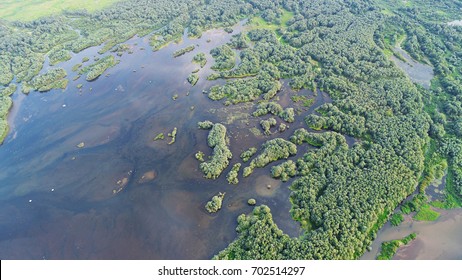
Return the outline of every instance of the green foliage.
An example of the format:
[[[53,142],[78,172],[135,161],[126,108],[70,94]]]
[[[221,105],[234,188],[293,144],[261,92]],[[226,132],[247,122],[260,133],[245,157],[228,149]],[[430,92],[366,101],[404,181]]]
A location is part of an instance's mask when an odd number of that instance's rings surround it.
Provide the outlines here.
[[[168,137],[171,137],[172,138],[170,142],[167,144],[169,145],[173,144],[174,142],[175,144],[177,132],[177,127],[174,127],[174,128],[171,133],[168,133]]]
[[[70,60],[72,57],[69,51],[61,48],[61,46],[57,46],[59,47],[53,49],[49,54],[48,56],[50,60],[50,65],[55,65],[59,63],[60,62],[62,62]]]
[[[195,63],[199,64],[202,69],[205,65],[206,65],[207,61],[205,54],[205,53],[200,52],[202,53],[199,53],[194,56],[192,61]]]
[[[232,154],[227,145],[226,136],[226,128],[223,124],[215,123],[209,133],[207,138],[209,147],[213,148],[213,154],[211,160],[200,164],[200,169],[203,173],[205,178],[210,179],[215,179],[219,177],[225,168],[229,165],[229,161],[232,157]]]
[[[378,260],[391,260],[400,246],[407,245],[408,243],[416,238],[416,233],[413,233],[399,240],[394,240],[382,243],[381,250],[378,256],[377,257]]]
[[[255,168],[261,168],[272,162],[282,159],[286,159],[290,156],[297,154],[297,149],[296,145],[292,143],[281,138],[276,138],[266,141],[261,147],[261,153],[250,162],[250,165],[243,170],[243,176],[248,177],[252,173]]]
[[[221,208],[222,206],[222,202],[226,193],[221,193],[221,192],[214,196],[213,196],[211,200],[207,202],[205,206],[206,210],[210,213],[214,213],[218,212]]]
[[[420,209],[413,218],[418,221],[434,221],[439,218],[440,214],[429,207],[431,206],[427,204],[423,204]]]
[[[280,123],[279,128],[278,127],[279,132],[283,132],[287,129],[290,128],[284,123]]]
[[[173,53],[173,57],[178,57],[183,55],[194,50],[195,49],[195,45],[190,45],[186,47],[176,51]]]
[[[279,178],[284,182],[288,180],[288,179],[297,175],[297,167],[295,163],[291,160],[289,160],[279,165],[273,166],[271,169],[271,174],[273,178]]]
[[[92,81],[96,79],[105,72],[108,68],[112,67],[118,63],[112,55],[108,55],[94,63],[81,69],[79,73],[81,74],[85,74],[86,72],[86,80],[88,81]]]
[[[401,210],[404,214],[408,214],[412,212],[416,212],[420,210],[423,205],[427,202],[428,198],[423,194],[418,194],[414,196],[412,200],[407,201],[401,205]]]
[[[188,82],[193,86],[197,83],[199,79],[199,75],[194,73],[193,73],[189,75],[187,79]]]
[[[2,89],[0,89],[0,95],[6,96],[10,96],[14,93],[16,92],[17,88],[16,84],[11,84],[7,87]]]
[[[252,115],[256,117],[265,115],[270,113],[273,115],[278,116],[285,121],[290,123],[295,121],[295,113],[293,108],[289,108],[283,109],[282,106],[277,103],[273,102],[263,102],[259,104],[258,103],[257,110],[252,113]]]
[[[256,205],[256,200],[252,198],[250,200],[249,198],[247,202],[248,204],[248,205],[252,206]]]
[[[400,225],[404,220],[403,215],[400,213],[396,213],[394,214],[393,214],[390,220],[391,225],[396,226]]]
[[[240,154],[240,158],[245,162],[249,161],[252,156],[257,152],[257,148],[253,147],[250,148],[244,151]]]
[[[206,130],[212,129],[212,128],[214,124],[210,121],[206,120],[207,121],[198,122],[198,128]]]
[[[153,141],[162,140],[165,138],[164,133],[160,133],[157,135],[156,136],[153,140]]]
[[[26,84],[31,88],[42,92],[44,91],[48,91],[52,89],[65,89],[67,85],[68,80],[64,78],[68,75],[65,70],[61,68],[55,68],[49,70],[45,73],[37,76],[32,79],[33,80]]]
[[[215,70],[228,70],[233,68],[235,64],[235,54],[233,50],[227,45],[222,45],[211,50],[210,53],[215,60],[214,64],[211,68]]]
[[[29,21],[48,16],[60,14],[64,11],[71,10],[80,10],[84,9],[91,12],[104,8],[111,4],[121,0],[100,0],[96,1],[92,0],[49,0],[45,1],[25,0],[20,1],[5,1],[8,3],[3,5],[0,11],[0,18],[12,21],[18,20],[19,21]]]
[[[279,116],[283,111],[283,110],[282,106],[275,102],[262,102],[257,105],[257,110],[252,113],[253,116],[257,117],[265,115],[269,113],[273,114],[271,115]]]
[[[228,174],[227,176],[227,180],[229,184],[233,184],[235,185],[239,183],[238,176],[239,171],[241,166],[241,163],[235,163],[232,168]]]
[[[79,63],[77,64],[72,67],[72,71],[75,72],[79,70],[82,66],[82,65],[83,64]]]
[[[274,118],[270,118],[266,120],[261,120],[260,123],[261,126],[264,131],[265,136],[266,135],[270,135],[271,133],[270,129],[272,126],[276,126],[277,122]]]
[[[296,249],[296,247],[291,247],[292,241],[289,236],[285,234],[277,227],[272,218],[272,214],[267,206],[264,205],[255,207],[251,215],[247,216],[243,214],[238,217],[238,225],[236,230],[239,234],[238,238],[229,245],[228,248],[218,253],[214,258],[223,260],[232,259],[238,259],[245,260],[249,259],[264,260],[277,260],[285,258],[284,251]]]
[[[195,154],[195,158],[201,162],[204,162],[204,158],[205,154],[201,151],[199,151]]]

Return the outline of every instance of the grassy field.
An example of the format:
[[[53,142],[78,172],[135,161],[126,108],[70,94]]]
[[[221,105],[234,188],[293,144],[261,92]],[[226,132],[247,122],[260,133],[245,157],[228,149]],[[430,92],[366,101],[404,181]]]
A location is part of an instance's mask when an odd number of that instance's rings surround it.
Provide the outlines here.
[[[65,10],[85,9],[91,12],[105,7],[121,0],[2,0],[0,3],[0,19],[3,19],[11,21],[17,20],[22,21],[31,21],[42,17],[60,13]]]

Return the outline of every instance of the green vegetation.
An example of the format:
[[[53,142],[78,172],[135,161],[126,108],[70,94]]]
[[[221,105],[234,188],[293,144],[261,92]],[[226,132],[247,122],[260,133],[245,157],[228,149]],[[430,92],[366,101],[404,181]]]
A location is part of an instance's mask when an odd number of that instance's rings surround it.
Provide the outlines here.
[[[277,122],[274,118],[270,118],[266,120],[262,120],[261,119],[260,124],[263,130],[265,135],[270,135],[271,133],[270,129],[272,126],[276,126]]]
[[[195,154],[195,157],[198,161],[203,162],[204,162],[204,158],[205,154],[203,152],[199,151]]]
[[[245,151],[244,151],[240,154],[240,158],[245,162],[249,161],[252,156],[257,152],[257,148],[253,147],[250,148]]]
[[[401,224],[404,220],[403,215],[400,213],[397,213],[393,214],[390,220],[391,225],[393,226],[397,226]]]
[[[105,72],[108,68],[112,67],[118,63],[112,55],[108,55],[92,64],[81,69],[79,73],[82,74],[86,74],[86,80],[88,81],[92,81],[96,79]]]
[[[113,52],[117,54],[118,56],[122,56],[125,52],[128,52],[129,54],[133,53],[133,51],[129,44],[119,44],[110,51]]]
[[[153,140],[153,141],[162,140],[165,138],[164,133],[160,133],[157,135],[156,136]]]
[[[210,121],[206,120],[207,121],[198,122],[198,128],[201,129],[207,130],[212,129],[212,128],[214,124]]]
[[[249,198],[247,202],[248,204],[248,205],[252,206],[256,205],[256,200],[252,198],[250,200]]]
[[[37,90],[42,92],[51,90],[52,89],[65,89],[67,85],[68,80],[64,78],[68,75],[65,70],[61,68],[55,68],[47,71],[46,73],[35,76],[31,81],[24,84],[22,89],[24,93],[29,93],[30,90]]]
[[[261,153],[251,161],[249,166],[244,168],[243,173],[243,177],[248,177],[252,173],[255,168],[261,168],[272,162],[282,159],[286,159],[290,156],[297,154],[297,149],[296,145],[292,143],[281,138],[276,138],[266,141],[261,147]]]
[[[314,103],[315,99],[313,98],[308,98],[307,96],[301,95],[293,95],[292,97],[291,95],[291,100],[296,103],[301,102],[302,102],[303,107],[309,107]]]
[[[83,64],[79,63],[77,64],[72,67],[72,71],[75,72],[79,70],[82,66],[82,65]]]
[[[12,101],[8,94],[11,90],[11,88],[5,88],[0,95],[0,145],[4,140],[7,135],[9,128],[6,118],[9,111],[12,105]]]
[[[178,57],[183,55],[194,50],[195,49],[195,45],[190,45],[186,47],[176,51],[173,53],[173,57]]]
[[[278,103],[272,102],[263,102],[259,104],[258,103],[257,110],[252,113],[252,115],[256,117],[265,115],[270,113],[273,115],[278,116],[285,121],[290,123],[295,121],[295,113],[293,108],[289,108],[283,109]]]
[[[121,0],[100,0],[96,1],[92,0],[46,0],[42,1],[28,0],[16,1],[18,0],[3,0],[0,4],[0,18],[12,21],[16,20],[21,21],[31,21],[43,17],[59,14],[67,10],[80,10],[84,9],[91,12],[104,8],[111,4]]]
[[[10,96],[14,93],[16,92],[17,88],[16,84],[11,84],[7,87],[2,89],[0,89],[0,96]]]
[[[170,142],[167,144],[169,145],[173,144],[174,142],[175,144],[177,132],[177,127],[174,127],[173,131],[170,133],[168,133],[168,137],[171,137],[172,138]]]
[[[48,56],[50,60],[50,65],[55,65],[59,63],[60,62],[62,62],[70,60],[72,57],[69,51],[64,49],[61,49],[61,46],[58,46],[51,51]]]
[[[229,184],[233,184],[235,185],[239,183],[238,176],[241,165],[241,163],[235,163],[232,168],[228,174],[227,176],[227,180]]]
[[[293,246],[295,242],[287,235],[282,232],[273,221],[270,210],[266,205],[256,206],[251,214],[247,216],[243,214],[238,217],[238,225],[236,230],[240,236],[230,244],[227,249],[220,252],[213,259],[218,259],[227,260],[231,259],[244,260],[252,259],[269,260],[274,260],[287,258],[283,252],[286,250],[295,250]],[[259,243],[259,247],[254,245]]]
[[[391,260],[395,254],[399,247],[406,245],[411,241],[415,239],[417,235],[413,233],[399,240],[394,240],[382,243],[381,250],[378,256],[377,257],[378,260]]]
[[[440,214],[430,208],[430,205],[426,204],[424,204],[416,214],[414,217],[415,220],[420,221],[434,221],[439,218]]]
[[[232,157],[232,154],[227,145],[226,132],[226,128],[223,124],[215,123],[211,129],[208,135],[208,146],[213,149],[213,154],[211,160],[200,164],[200,169],[203,173],[205,178],[210,179],[215,179],[219,177],[225,168],[229,165],[229,161]]]
[[[202,53],[199,53],[194,56],[192,61],[195,63],[199,64],[202,69],[205,65],[206,65],[207,61],[205,54],[205,53],[200,52]]]
[[[215,70],[228,70],[233,68],[235,64],[235,54],[233,50],[227,45],[222,45],[211,50],[210,53],[215,60],[214,64],[211,68]]]
[[[193,73],[189,75],[187,79],[188,82],[193,86],[198,82],[199,78],[198,74]]]
[[[206,210],[210,213],[214,213],[218,212],[221,208],[222,206],[222,202],[226,193],[221,193],[221,192],[214,196],[213,196],[211,200],[207,202],[205,206]]]
[[[295,163],[291,160],[289,160],[279,165],[273,166],[271,169],[271,174],[273,178],[279,178],[284,182],[288,181],[291,177],[293,177],[297,175],[297,167]]]

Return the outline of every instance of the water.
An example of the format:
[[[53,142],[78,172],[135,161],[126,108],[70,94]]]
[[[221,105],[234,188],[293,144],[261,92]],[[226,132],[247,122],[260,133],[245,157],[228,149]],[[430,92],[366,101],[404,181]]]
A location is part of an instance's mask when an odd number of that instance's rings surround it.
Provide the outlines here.
[[[396,65],[406,73],[412,81],[428,89],[430,87],[434,74],[432,66],[420,63],[414,60],[409,54],[399,47],[395,47],[394,50],[402,56],[405,60],[405,62],[393,56],[391,58],[396,64]]]
[[[442,214],[436,221],[430,222],[415,221],[409,216],[405,216],[405,220],[401,225],[394,227],[388,223],[378,232],[377,239],[373,242],[371,251],[364,254],[361,259],[375,259],[383,242],[402,238],[414,232],[417,233],[417,237],[406,246],[399,248],[393,259],[458,259],[462,259],[462,209],[453,209],[449,210],[437,210]]]
[[[221,103],[209,100],[201,91],[223,81],[206,81],[212,62],[209,50],[228,41],[231,35],[221,30],[211,30],[198,39],[183,38],[181,44],[172,44],[156,53],[151,51],[146,38],[134,38],[128,41],[135,53],[123,55],[119,64],[107,71],[96,82],[86,83],[83,77],[76,81],[71,81],[66,91],[56,90],[45,93],[30,92],[29,96],[14,94],[14,108],[9,116],[11,130],[0,151],[0,259],[209,259],[236,237],[236,216],[253,211],[246,203],[248,198],[255,198],[258,204],[266,204],[271,207],[274,219],[280,228],[291,236],[299,236],[300,226],[290,218],[289,182],[282,183],[269,177],[271,165],[263,169],[257,169],[252,176],[244,179],[236,186],[227,184],[225,177],[232,164],[238,162],[239,153],[251,146],[257,147],[270,138],[251,134],[248,128],[259,127],[259,119],[247,117],[255,108],[247,105],[224,107]],[[197,129],[197,122],[205,119],[226,123],[234,159],[219,179],[214,181],[203,179],[193,155],[199,150],[210,156],[211,150],[206,144],[207,131]],[[200,80],[194,88],[185,79],[198,65],[191,63],[192,57],[199,52],[206,52],[209,63],[199,72]],[[226,192],[223,210],[211,216],[204,209],[204,204],[217,192]],[[317,93],[315,103],[309,110],[305,110],[281,137],[287,137],[296,129],[304,126],[302,117],[330,98],[322,93]],[[96,57],[98,48],[91,48],[73,56],[72,60],[56,65],[65,69],[73,79],[71,68],[86,56]],[[161,141],[151,141],[158,134],[171,132],[175,126],[179,129],[175,144],[167,145],[168,139]],[[196,50],[177,58],[172,57],[172,52],[191,44],[197,44]],[[290,91],[285,84],[280,101],[288,100]],[[241,24],[233,28],[235,34],[243,28]],[[75,86],[80,83],[84,84],[81,93]],[[299,157],[308,146],[301,146]],[[85,144],[84,148],[76,147],[81,141]],[[171,100],[176,93],[179,99]],[[313,94],[304,90],[302,94]]]

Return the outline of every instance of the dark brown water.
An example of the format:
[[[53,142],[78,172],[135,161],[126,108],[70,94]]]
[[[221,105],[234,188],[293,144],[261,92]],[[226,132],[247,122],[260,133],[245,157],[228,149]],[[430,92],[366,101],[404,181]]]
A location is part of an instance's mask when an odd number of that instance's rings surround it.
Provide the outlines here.
[[[198,39],[185,39],[179,44],[172,44],[157,52],[152,52],[145,38],[134,38],[127,43],[133,47],[134,53],[123,55],[119,64],[109,70],[95,82],[87,83],[82,76],[78,81],[71,81],[66,91],[55,90],[45,93],[32,92],[27,96],[14,94],[14,107],[10,115],[11,131],[0,151],[0,259],[209,259],[235,238],[236,219],[239,214],[252,212],[252,208],[246,204],[247,199],[255,198],[258,204],[266,204],[271,207],[274,218],[279,227],[291,236],[299,236],[299,226],[290,218],[289,185],[269,178],[270,166],[256,171],[237,186],[227,184],[225,177],[232,164],[237,163],[240,152],[252,146],[257,146],[271,138],[252,135],[248,128],[257,127],[260,120],[247,116],[255,109],[248,105],[223,107],[221,103],[211,101],[201,91],[221,81],[206,81],[212,62],[209,50],[228,41],[231,35],[219,30],[211,30]],[[206,144],[207,131],[197,130],[197,122],[206,119],[227,124],[234,157],[229,168],[215,181],[203,179],[193,155],[200,150],[210,156],[211,150]],[[199,52],[206,52],[209,63],[199,73],[201,79],[194,88],[185,79],[198,65],[191,63],[192,57]],[[286,137],[303,125],[303,116],[319,105],[330,100],[325,94],[317,93],[315,105],[302,113],[286,132],[275,136]],[[226,192],[223,209],[215,215],[209,215],[204,210],[205,203],[218,192]],[[90,48],[73,57],[71,61],[60,65],[67,70],[71,79],[73,75],[70,68],[85,56],[96,56],[98,48]],[[158,134],[171,132],[175,126],[179,129],[175,144],[167,145],[168,139],[161,141],[151,141]],[[172,57],[172,52],[194,43],[198,45],[194,51],[177,58]],[[284,86],[280,101],[288,100],[289,90]],[[81,93],[75,86],[80,83],[84,84]],[[82,148],[76,147],[81,141],[86,145]],[[236,34],[241,29],[241,25],[234,28]],[[298,156],[308,147],[302,146]],[[171,100],[176,93],[179,99]]]

